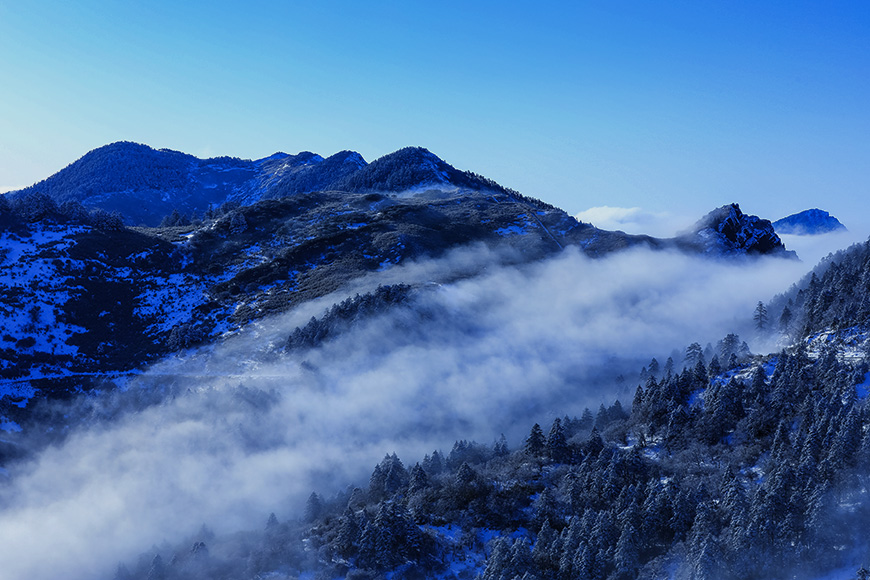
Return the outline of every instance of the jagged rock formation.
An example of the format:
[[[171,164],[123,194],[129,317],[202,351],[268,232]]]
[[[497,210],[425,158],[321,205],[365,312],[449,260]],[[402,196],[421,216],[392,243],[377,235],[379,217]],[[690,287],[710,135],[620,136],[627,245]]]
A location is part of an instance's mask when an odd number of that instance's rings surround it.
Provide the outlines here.
[[[770,221],[752,215],[744,214],[738,204],[734,203],[716,209],[697,222],[692,231],[676,238],[676,243],[681,247],[695,250],[708,254],[731,256],[738,255],[780,255],[786,257],[797,257],[794,253],[787,250],[774,229]]]

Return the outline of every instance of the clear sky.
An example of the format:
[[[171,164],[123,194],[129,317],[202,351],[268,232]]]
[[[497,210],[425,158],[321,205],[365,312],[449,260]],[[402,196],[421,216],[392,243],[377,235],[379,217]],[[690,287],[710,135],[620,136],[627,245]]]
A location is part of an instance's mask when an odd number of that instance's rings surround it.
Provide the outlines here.
[[[0,191],[25,186],[50,175],[92,149],[114,141],[129,140],[203,156],[228,155],[254,159],[279,151],[311,150],[326,156],[344,149],[358,150],[368,161],[407,145],[423,145],[458,168],[471,170],[575,213],[595,206],[640,207],[651,213],[699,216],[717,205],[737,201],[745,211],[773,219],[811,207],[823,207],[847,223],[870,216],[870,2],[730,1],[467,2],[235,1],[0,1]]]

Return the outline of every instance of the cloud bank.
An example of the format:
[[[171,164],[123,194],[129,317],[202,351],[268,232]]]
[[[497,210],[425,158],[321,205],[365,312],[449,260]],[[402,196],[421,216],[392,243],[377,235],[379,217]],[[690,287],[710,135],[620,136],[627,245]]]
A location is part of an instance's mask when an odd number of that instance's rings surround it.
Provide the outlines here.
[[[533,422],[548,424],[554,417],[632,396],[614,391],[617,374],[635,372],[653,356],[662,358],[692,342],[716,341],[729,332],[747,332],[755,303],[783,290],[809,268],[805,263],[771,259],[740,263],[721,263],[669,253],[637,250],[594,261],[571,249],[546,262],[522,268],[499,266],[505,257],[479,248],[456,251],[445,258],[392,269],[362,281],[351,292],[398,281],[421,285],[413,304],[367,320],[345,334],[313,350],[286,354],[280,346],[290,332],[341,294],[262,323],[226,342],[155,366],[123,394],[89,403],[113,406],[147,392],[172,393],[156,404],[135,412],[102,413],[120,415],[112,420],[95,419],[77,428],[62,444],[45,449],[26,465],[12,470],[0,496],[0,577],[40,580],[62,576],[71,580],[110,577],[118,561],[130,561],[154,544],[190,535],[204,523],[218,532],[261,527],[272,510],[282,518],[297,515],[312,490],[328,494],[367,480],[373,466],[387,453],[395,452],[410,465],[435,448],[448,451],[457,438],[489,442],[505,432],[512,447],[520,444]],[[426,283],[450,278],[450,284]]]
[[[586,223],[590,223],[599,228],[612,231],[617,230],[632,234],[645,234],[657,237],[673,237],[696,222],[699,216],[693,218],[674,214],[669,212],[653,212],[637,207],[627,208],[607,206],[599,206],[590,208],[575,215],[575,218]]]

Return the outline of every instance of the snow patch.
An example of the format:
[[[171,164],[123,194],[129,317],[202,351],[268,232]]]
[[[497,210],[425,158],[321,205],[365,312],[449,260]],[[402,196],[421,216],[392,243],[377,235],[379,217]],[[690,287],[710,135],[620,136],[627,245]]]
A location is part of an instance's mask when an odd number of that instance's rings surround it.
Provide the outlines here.
[[[504,237],[515,235],[525,235],[527,232],[525,226],[515,225],[505,227],[494,230],[497,235]]]
[[[144,319],[158,319],[148,327],[149,332],[170,332],[174,326],[192,321],[194,317],[194,309],[207,302],[207,286],[203,280],[188,274],[174,274],[166,277],[152,276],[147,278],[143,281],[145,288],[138,296],[137,305],[134,311],[137,316]]]
[[[0,421],[0,431],[13,432],[21,432],[22,428],[15,422],[5,418],[1,418]]]

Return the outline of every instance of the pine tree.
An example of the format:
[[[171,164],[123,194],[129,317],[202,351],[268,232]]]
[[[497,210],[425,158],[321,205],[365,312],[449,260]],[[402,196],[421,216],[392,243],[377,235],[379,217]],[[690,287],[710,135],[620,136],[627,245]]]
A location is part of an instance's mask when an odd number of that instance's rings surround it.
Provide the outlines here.
[[[636,414],[639,418],[641,415],[643,410],[644,394],[644,390],[642,386],[638,385],[636,389],[635,394],[632,401],[632,409],[631,407],[632,414]]]
[[[558,571],[558,557],[555,552],[554,548],[554,544],[558,538],[556,531],[551,527],[548,519],[545,519],[538,533],[532,552],[532,558],[538,569],[551,573]]]
[[[387,495],[392,495],[398,492],[408,485],[409,477],[408,473],[400,459],[393,453],[386,459],[387,465],[385,471],[384,490]]]
[[[499,439],[493,446],[493,452],[496,457],[505,457],[509,455],[510,451],[507,442],[506,437],[502,433]]]
[[[699,361],[703,363],[703,351],[701,346],[699,343],[695,342],[687,346],[684,358],[684,367],[691,368],[699,363]]]
[[[663,377],[664,379],[668,379],[674,373],[674,369],[675,365],[673,357],[669,356],[664,366]]]
[[[436,450],[432,454],[431,456],[427,454],[424,458],[422,465],[428,474],[432,476],[440,474],[443,469],[443,461],[441,453]]]
[[[594,417],[592,413],[588,407],[583,410],[583,412],[580,419],[580,423],[579,427],[584,430],[589,430],[593,428],[594,424]]]
[[[419,463],[418,463],[411,469],[408,486],[411,493],[418,493],[429,487],[429,479],[425,471]]]
[[[161,556],[157,553],[152,560],[150,568],[148,573],[147,580],[164,580],[166,577],[166,567]]]
[[[545,450],[546,442],[543,432],[539,424],[535,423],[532,428],[530,434],[525,442],[525,453],[533,457],[540,457]]]
[[[649,373],[651,376],[658,377],[660,372],[660,367],[659,363],[656,358],[652,358],[648,366]]]
[[[492,541],[490,557],[487,560],[485,571],[481,577],[482,580],[499,580],[512,577],[511,562],[511,543],[507,538],[499,536]]]
[[[553,461],[559,463],[567,461],[568,457],[568,448],[564,430],[560,419],[556,418],[553,423],[547,438],[545,446],[548,457]]]
[[[116,570],[113,580],[131,580],[132,576],[129,571],[127,567],[123,563],[119,563]]]
[[[787,304],[783,309],[779,319],[779,328],[782,333],[787,334],[791,331],[791,324],[793,317],[792,311]]]
[[[338,531],[334,544],[340,556],[347,558],[354,554],[358,545],[360,530],[357,518],[353,510],[348,506],[340,519]]]
[[[636,529],[630,524],[623,528],[617,542],[614,557],[614,564],[616,569],[616,573],[613,577],[617,580],[630,580],[636,577],[637,571],[640,566],[640,552],[638,539]]]
[[[304,520],[309,523],[315,522],[321,515],[323,508],[321,499],[316,492],[312,492],[309,497],[306,503],[304,515]]]
[[[766,330],[768,325],[768,319],[766,306],[760,300],[757,304],[753,317],[753,321],[755,322],[755,326],[757,330],[762,331]]]
[[[540,494],[534,503],[534,512],[533,523],[536,528],[541,528],[545,522],[552,526],[558,522],[558,508],[550,488],[545,488]]]
[[[701,545],[700,552],[692,564],[692,576],[693,580],[717,580],[723,577],[722,565],[723,561],[723,556],[721,548],[716,538],[708,534],[703,540]]]
[[[710,365],[709,363],[708,373],[711,378],[714,378],[718,376],[722,373],[722,368],[718,356],[714,355],[711,360]]]

